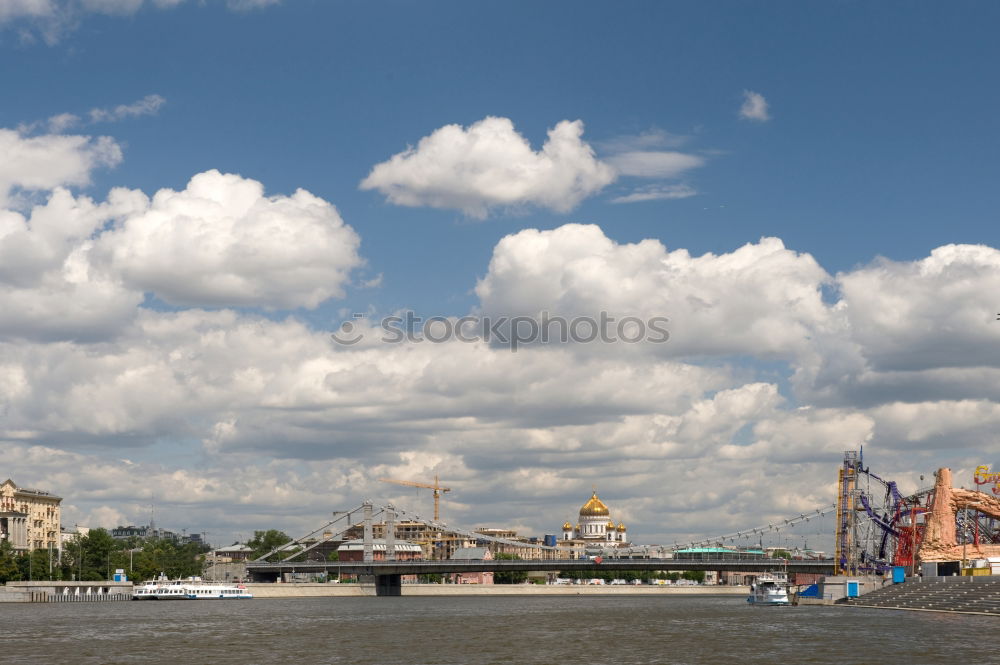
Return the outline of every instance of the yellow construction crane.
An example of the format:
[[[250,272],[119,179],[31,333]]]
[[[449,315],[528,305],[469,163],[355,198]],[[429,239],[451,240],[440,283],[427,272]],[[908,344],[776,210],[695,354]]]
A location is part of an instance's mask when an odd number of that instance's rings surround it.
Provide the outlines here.
[[[379,481],[421,488],[425,488],[433,490],[434,504],[434,522],[439,521],[439,510],[440,494],[451,491],[450,488],[440,486],[438,476],[435,475],[433,484],[424,483],[412,481],[384,478],[380,478]]]

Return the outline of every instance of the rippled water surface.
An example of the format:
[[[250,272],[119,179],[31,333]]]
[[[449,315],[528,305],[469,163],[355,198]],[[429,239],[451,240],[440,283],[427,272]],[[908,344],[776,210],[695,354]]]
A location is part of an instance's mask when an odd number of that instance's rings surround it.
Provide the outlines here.
[[[978,616],[829,607],[749,608],[740,597],[414,597],[295,599],[262,599],[243,601],[0,604],[0,663],[177,663],[183,665],[207,663],[355,663],[364,664],[609,663],[632,664],[859,663],[990,665],[1000,662],[992,645],[1000,629],[1000,618]]]

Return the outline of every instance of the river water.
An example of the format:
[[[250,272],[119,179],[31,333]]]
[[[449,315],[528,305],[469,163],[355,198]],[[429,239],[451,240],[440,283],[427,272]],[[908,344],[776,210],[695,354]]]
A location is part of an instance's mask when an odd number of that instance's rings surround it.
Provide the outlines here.
[[[441,665],[558,663],[679,664],[827,664],[992,665],[1000,661],[995,643],[1000,617],[833,607],[748,607],[741,597],[673,596],[571,597],[380,597],[300,599],[262,599],[243,601],[0,604],[0,663],[63,663],[67,664],[166,663],[183,665],[276,663],[427,664]]]

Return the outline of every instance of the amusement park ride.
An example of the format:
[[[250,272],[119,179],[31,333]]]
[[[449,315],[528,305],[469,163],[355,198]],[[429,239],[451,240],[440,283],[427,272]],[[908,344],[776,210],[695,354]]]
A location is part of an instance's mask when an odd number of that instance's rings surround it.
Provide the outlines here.
[[[864,466],[863,459],[856,451],[847,451],[839,471],[836,534],[836,559],[839,574],[880,573],[894,566],[908,567],[914,574],[917,562],[963,561],[970,557],[1000,556],[1000,499],[993,495],[1000,493],[1000,474],[989,474],[984,466],[978,468],[974,479],[977,485],[994,482],[993,494],[953,488],[950,469],[940,469],[935,475],[935,486],[903,497],[894,481],[885,480]]]

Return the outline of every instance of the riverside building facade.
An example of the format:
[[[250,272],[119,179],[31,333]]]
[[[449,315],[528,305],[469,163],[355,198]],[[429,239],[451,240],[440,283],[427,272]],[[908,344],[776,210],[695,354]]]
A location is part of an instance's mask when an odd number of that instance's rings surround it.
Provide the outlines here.
[[[45,549],[60,550],[61,519],[60,508],[62,498],[43,490],[19,487],[10,478],[0,484],[0,540],[7,540],[17,552]]]

